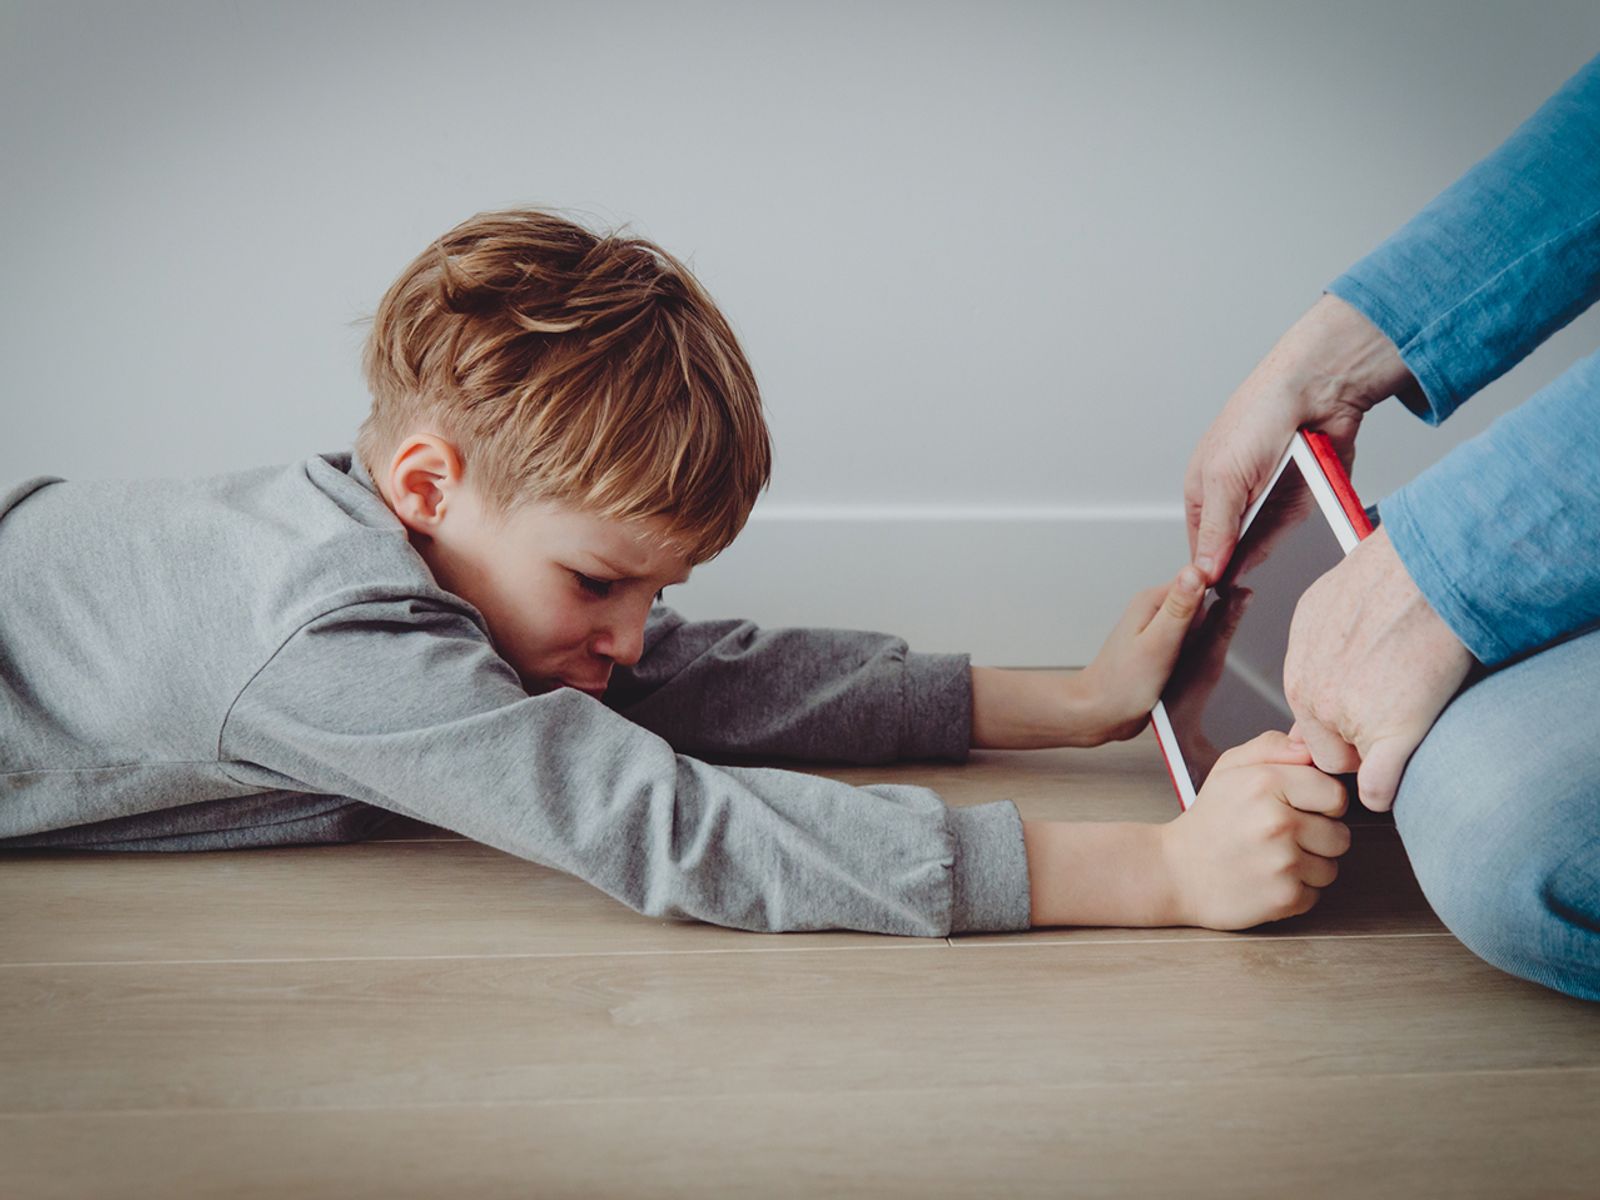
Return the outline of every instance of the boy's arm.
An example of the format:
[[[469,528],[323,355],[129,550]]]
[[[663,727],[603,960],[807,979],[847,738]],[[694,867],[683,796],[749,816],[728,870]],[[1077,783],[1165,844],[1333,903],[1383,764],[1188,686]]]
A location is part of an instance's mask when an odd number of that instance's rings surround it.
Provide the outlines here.
[[[1134,736],[1147,722],[1204,592],[1198,574],[1186,567],[1172,583],[1143,590],[1133,599],[1091,664],[1078,671],[1024,671],[971,666],[969,655],[916,653],[899,637],[875,632],[809,628],[763,630],[745,620],[690,622],[662,604],[650,611],[640,663],[615,672],[604,703],[687,752],[745,754],[870,764],[935,756],[964,763],[971,747],[1013,749],[1093,745]]]
[[[410,596],[357,603],[325,614],[298,630],[240,691],[219,733],[219,759],[232,776],[248,784],[344,796],[458,831],[467,837],[581,877],[637,911],[763,931],[843,928],[927,936],[1028,927],[1030,912],[1027,860],[1020,817],[1010,801],[949,809],[931,789],[899,785],[856,787],[799,773],[763,768],[716,767],[676,753],[664,739],[570,688],[530,698],[469,613]],[[882,720],[869,704],[857,719]]]
[[[816,628],[761,629],[747,619],[689,621],[668,606],[656,605],[646,624],[643,657],[631,668],[616,668],[604,704],[686,753],[755,755],[801,760],[872,764],[931,757],[965,762],[973,740],[972,674],[969,655],[911,652],[904,640],[884,633]]]

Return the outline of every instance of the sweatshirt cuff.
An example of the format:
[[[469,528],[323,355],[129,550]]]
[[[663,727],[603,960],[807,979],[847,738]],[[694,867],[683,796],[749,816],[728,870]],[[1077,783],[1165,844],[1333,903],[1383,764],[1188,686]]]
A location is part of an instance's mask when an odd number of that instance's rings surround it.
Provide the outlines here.
[[[1027,930],[1031,925],[1030,883],[1020,815],[1012,801],[998,801],[981,804],[947,808],[947,825],[954,842],[950,923],[950,933]]]
[[[937,758],[965,763],[970,755],[972,722],[972,691],[970,655],[908,652],[905,656],[904,701],[904,722],[898,756],[902,760]]]

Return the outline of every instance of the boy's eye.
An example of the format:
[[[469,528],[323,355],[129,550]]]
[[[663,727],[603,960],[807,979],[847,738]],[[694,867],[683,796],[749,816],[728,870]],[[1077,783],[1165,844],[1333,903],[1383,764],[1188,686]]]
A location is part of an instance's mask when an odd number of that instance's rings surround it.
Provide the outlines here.
[[[589,577],[578,572],[574,572],[584,589],[599,597],[608,597],[613,581],[600,580]]]
[[[598,597],[603,598],[608,597],[614,581],[596,579],[575,571],[573,573],[577,578],[583,588]],[[661,603],[663,599],[665,588],[656,593],[654,603]]]

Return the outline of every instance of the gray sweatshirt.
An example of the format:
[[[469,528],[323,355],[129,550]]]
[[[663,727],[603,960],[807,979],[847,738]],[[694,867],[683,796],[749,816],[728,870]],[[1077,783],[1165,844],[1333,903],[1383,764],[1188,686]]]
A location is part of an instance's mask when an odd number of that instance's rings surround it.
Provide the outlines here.
[[[743,755],[867,764],[933,757],[964,761],[971,738],[969,657],[913,653],[888,634],[818,629],[761,630],[745,620],[691,622],[659,603],[650,613],[641,662],[615,671],[603,702],[569,688],[531,697],[492,645],[481,613],[439,585],[357,460],[338,452],[295,463],[188,481],[76,482],[36,477],[0,497],[0,846],[143,850],[221,849],[359,840],[402,813],[584,879],[637,911],[763,931],[845,928],[913,935],[1027,927],[1029,884],[1018,811],[1009,800],[951,809],[930,788],[884,784],[858,788],[794,771],[707,763],[688,755]]]

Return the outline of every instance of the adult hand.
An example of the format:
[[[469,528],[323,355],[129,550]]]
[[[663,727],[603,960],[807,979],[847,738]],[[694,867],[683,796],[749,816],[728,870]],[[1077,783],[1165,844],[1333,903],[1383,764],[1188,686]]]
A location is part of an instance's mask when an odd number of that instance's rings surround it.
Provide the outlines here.
[[[1305,743],[1317,768],[1332,774],[1357,770],[1360,801],[1373,812],[1389,810],[1408,759],[1463,682],[1473,661],[1472,655],[1417,589],[1381,528],[1309,588],[1298,603],[1291,625],[1284,675],[1285,692],[1297,721],[1290,736]]]
[[[1190,550],[1195,565],[1210,584],[1218,581],[1234,550],[1242,515],[1265,486],[1297,427],[1328,433],[1347,470],[1353,465],[1355,436],[1363,416],[1376,402],[1399,392],[1415,392],[1416,386],[1392,342],[1352,306],[1327,293],[1286,333],[1233,394],[1195,450],[1186,473],[1184,488]]]

